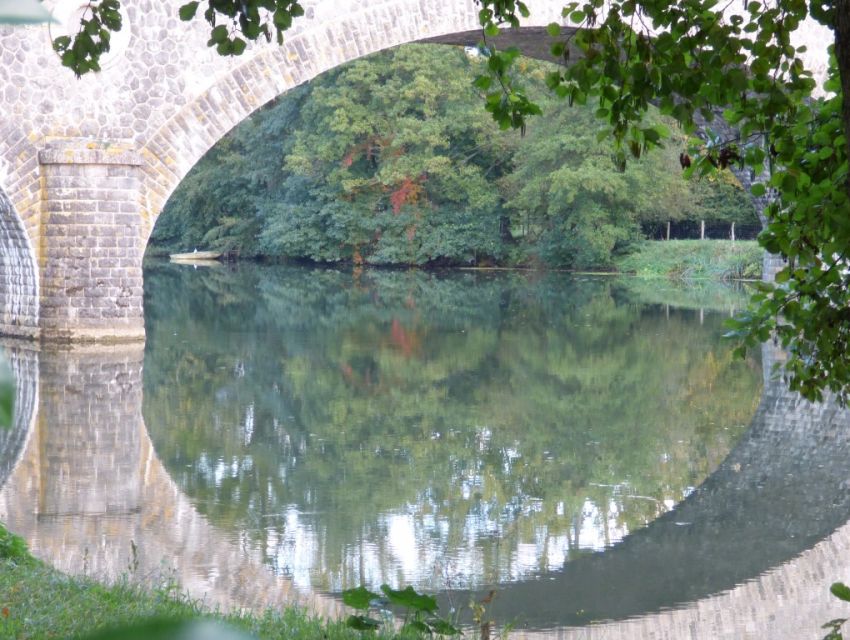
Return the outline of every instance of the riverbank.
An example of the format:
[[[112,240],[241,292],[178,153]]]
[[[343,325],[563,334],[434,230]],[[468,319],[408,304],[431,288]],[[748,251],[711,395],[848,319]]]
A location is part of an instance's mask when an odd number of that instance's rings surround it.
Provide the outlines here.
[[[483,266],[409,265],[405,264],[385,265],[366,265],[370,268],[395,270],[420,269],[426,271],[458,270],[463,271],[562,271],[566,273],[605,275],[632,275],[644,278],[666,278],[672,280],[710,280],[719,281],[742,280],[759,280],[761,276],[764,251],[756,241],[692,240],[648,241],[640,242],[633,252],[615,259],[614,265],[603,268],[578,271],[567,269],[550,269],[540,266],[502,264]],[[318,267],[353,267],[352,263],[344,261],[331,263],[302,260],[289,260],[274,256],[253,256],[246,260],[270,264],[289,263]],[[148,250],[145,259],[151,264],[168,258],[168,251]]]
[[[663,277],[682,280],[705,279],[724,281],[729,280],[752,280],[761,278],[764,251],[756,241],[700,240],[672,240],[668,241],[644,241],[636,251],[617,259],[616,265],[619,272],[644,277]]]
[[[233,640],[249,637],[273,640],[355,640],[360,637],[342,622],[328,621],[294,606],[258,615],[214,611],[180,591],[180,587],[164,578],[153,584],[138,583],[130,577],[112,584],[102,584],[93,579],[67,576],[29,555],[23,540],[11,534],[0,524],[0,639],[83,638],[115,639],[138,638],[163,639],[201,637],[200,633],[187,632],[187,624],[202,621],[222,625],[221,632],[210,635],[210,628],[204,628],[203,638],[212,637]],[[130,627],[139,627],[135,634],[125,630]],[[103,633],[111,629],[125,629],[115,633]]]

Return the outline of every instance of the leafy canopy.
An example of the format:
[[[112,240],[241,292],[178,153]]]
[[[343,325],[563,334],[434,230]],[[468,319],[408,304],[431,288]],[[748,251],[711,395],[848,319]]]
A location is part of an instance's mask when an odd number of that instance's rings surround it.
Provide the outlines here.
[[[745,2],[739,7],[710,0],[589,0],[566,3],[562,19],[578,28],[550,24],[550,34],[563,37],[551,49],[564,63],[547,78],[551,91],[571,102],[594,102],[615,144],[618,164],[623,169],[627,160],[663,143],[664,131],[646,121],[647,108],[653,102],[690,132],[695,132],[698,118],[712,123],[718,111],[740,131],[736,139],[695,143],[689,173],[709,173],[719,164],[735,161],[759,174],[767,170],[766,180],[752,189],[755,196],[772,196],[765,213],[768,224],[762,243],[788,260],[775,285],[764,285],[751,313],[740,318],[734,329],[748,347],[775,334],[789,353],[788,370],[791,386],[810,398],[818,398],[829,388],[845,397],[850,385],[850,297],[845,252],[850,243],[850,178],[848,174],[850,103],[840,97],[850,93],[850,0],[770,0]],[[240,55],[250,40],[280,38],[304,10],[297,0],[205,0],[188,2],[179,9],[182,20],[193,20],[200,10],[210,27],[209,45],[223,55]],[[476,85],[489,93],[485,105],[501,127],[525,129],[528,118],[541,110],[522,88],[513,71],[519,54],[517,50],[498,51],[487,41],[504,27],[517,27],[530,12],[522,0],[479,0],[482,37],[489,51],[488,72],[479,78]],[[98,56],[108,48],[109,32],[120,28],[119,0],[93,1],[76,37],[54,41],[64,63],[79,74],[97,69]],[[815,82],[801,60],[803,50],[792,45],[792,36],[808,18],[832,28],[835,38],[830,97],[814,100]]]
[[[167,203],[151,237],[151,251],[164,254],[200,248],[237,252],[243,256],[403,265],[540,264],[556,268],[611,269],[615,256],[633,247],[643,227],[673,220],[704,220],[758,224],[751,198],[736,184],[719,180],[682,181],[677,151],[671,147],[632,163],[622,174],[611,173],[611,146],[595,139],[599,124],[590,106],[571,108],[547,92],[544,80],[552,64],[523,60],[533,93],[545,111],[526,136],[498,134],[497,125],[480,106],[480,95],[470,80],[486,69],[486,60],[446,46],[413,44],[353,61],[291,91],[247,119],[223,139],[193,168]],[[685,136],[677,129],[675,141],[682,145]],[[718,176],[734,182],[730,171]]]

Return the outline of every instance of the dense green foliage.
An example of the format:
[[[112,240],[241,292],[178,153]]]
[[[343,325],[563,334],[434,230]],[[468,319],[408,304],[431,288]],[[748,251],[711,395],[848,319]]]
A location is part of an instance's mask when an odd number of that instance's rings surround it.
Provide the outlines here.
[[[848,131],[841,111],[850,112],[850,98],[843,106],[840,80],[837,70],[833,65],[826,88],[837,93],[826,100],[799,106],[772,139],[778,168],[773,171],[768,185],[777,191],[778,197],[768,211],[769,225],[760,238],[766,249],[787,258],[787,266],[776,275],[776,286],[765,285],[754,297],[752,310],[733,323],[734,333],[744,338],[746,347],[755,348],[758,342],[775,335],[791,355],[785,367],[792,387],[808,398],[820,398],[826,389],[839,393],[843,401],[850,399],[850,273],[848,269],[848,247],[850,243],[850,167],[847,153]]]
[[[497,135],[497,128],[481,110],[471,79],[485,68],[485,61],[446,47],[412,45],[348,64],[290,93],[237,128],[197,165],[168,203],[151,239],[156,251],[189,250],[195,247],[238,251],[243,255],[267,255],[332,262],[343,260],[376,264],[540,263],[556,267],[595,268],[610,266],[612,257],[640,237],[640,223],[663,220],[698,219],[751,222],[757,221],[746,196],[728,175],[723,180],[683,182],[674,147],[629,166],[624,173],[613,172],[610,149],[595,138],[598,126],[590,109],[569,109],[545,95],[546,64],[524,61],[548,113],[524,138],[517,134]]]
[[[716,280],[747,279],[752,280],[760,278],[764,253],[756,241],[724,241],[674,240],[667,242],[644,242],[632,253],[617,260],[617,267],[619,271],[646,277],[664,277],[688,280],[709,278]]]

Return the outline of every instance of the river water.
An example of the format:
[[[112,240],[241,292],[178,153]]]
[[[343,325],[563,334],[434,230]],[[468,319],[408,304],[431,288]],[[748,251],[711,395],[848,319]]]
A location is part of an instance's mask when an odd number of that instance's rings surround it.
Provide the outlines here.
[[[385,582],[435,589],[512,581],[560,569],[569,558],[612,545],[679,502],[718,465],[749,423],[760,397],[761,373],[754,363],[734,362],[721,338],[722,314],[676,311],[631,301],[612,282],[599,279],[569,280],[563,276],[370,272],[357,278],[340,271],[281,268],[205,272],[163,268],[148,273],[144,419],[156,451],[172,478],[212,522],[252,537],[265,551],[265,562],[303,588],[336,591],[362,583],[376,588]]]
[[[440,595],[444,606],[461,607],[494,588],[493,616],[527,629],[582,628],[608,620],[635,620],[692,607],[754,581],[827,540],[850,516],[846,487],[830,479],[846,471],[849,448],[834,426],[847,419],[837,408],[803,414],[798,401],[763,387],[767,362],[734,360],[723,336],[722,320],[746,301],[743,292],[717,287],[673,289],[634,280],[513,272],[352,271],[295,267],[222,266],[208,269],[155,263],[145,271],[146,346],[49,353],[10,348],[30,410],[1,438],[0,517],[27,537],[35,552],[67,571],[105,576],[123,573],[173,575],[192,593],[227,606],[261,606],[288,597],[336,606],[336,593],[351,586],[408,585]],[[832,454],[812,453],[827,437]]]

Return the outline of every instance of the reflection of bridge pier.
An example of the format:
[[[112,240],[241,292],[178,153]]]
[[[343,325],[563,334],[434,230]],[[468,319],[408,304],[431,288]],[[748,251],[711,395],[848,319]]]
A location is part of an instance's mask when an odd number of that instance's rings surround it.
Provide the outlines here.
[[[127,567],[126,555],[134,532],[127,528],[141,510],[142,484],[138,469],[141,451],[140,425],[142,345],[116,350],[112,348],[94,348],[76,351],[28,351],[20,347],[9,352],[13,363],[35,362],[34,374],[27,379],[19,379],[19,388],[35,387],[38,391],[38,403],[31,406],[31,426],[17,465],[0,494],[0,517],[27,538],[34,553],[63,571],[78,572],[82,566],[94,574],[112,575]],[[118,536],[125,536],[120,549],[114,544]],[[16,421],[16,431],[23,426]]]
[[[110,581],[133,571],[140,577],[173,577],[194,596],[222,606],[277,606],[290,601],[309,602],[294,591],[288,580],[275,576],[262,562],[260,551],[247,539],[230,539],[206,520],[172,482],[153,451],[141,415],[143,348],[142,344],[39,352],[17,347],[6,350],[19,377],[19,401],[15,427],[0,445],[0,520],[26,539],[33,553],[61,571],[71,574],[84,573]],[[315,602],[324,611],[329,605]]]

